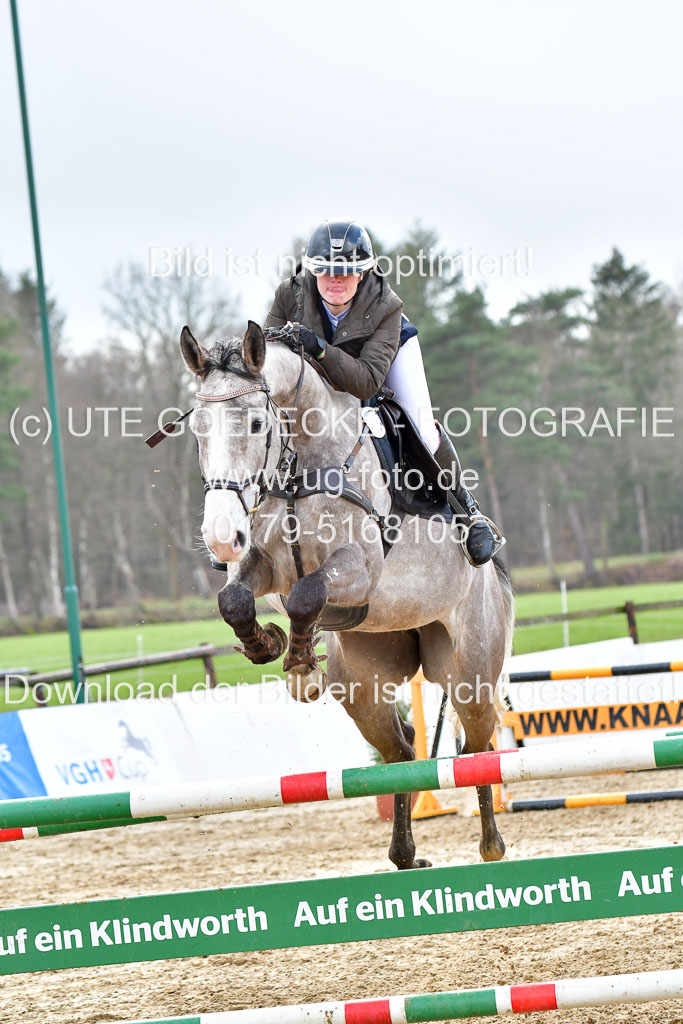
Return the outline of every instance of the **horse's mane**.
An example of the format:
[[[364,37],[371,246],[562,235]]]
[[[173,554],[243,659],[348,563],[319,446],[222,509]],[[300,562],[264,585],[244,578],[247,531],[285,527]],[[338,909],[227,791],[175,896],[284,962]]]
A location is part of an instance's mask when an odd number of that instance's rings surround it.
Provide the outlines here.
[[[229,338],[220,339],[209,351],[208,357],[204,361],[199,376],[203,381],[212,371],[233,372],[256,381],[261,380],[260,376],[253,373],[248,369],[243,357],[243,339],[236,336]],[[267,340],[267,345],[280,344],[290,351],[285,342],[275,338]],[[328,389],[333,390],[332,386],[325,376],[319,373],[320,380],[325,384]]]
[[[221,339],[210,349],[208,357],[204,361],[199,375],[203,379],[213,371],[230,372],[237,372],[241,375],[251,377],[256,380],[257,376],[249,371],[244,361],[241,338],[235,337]]]

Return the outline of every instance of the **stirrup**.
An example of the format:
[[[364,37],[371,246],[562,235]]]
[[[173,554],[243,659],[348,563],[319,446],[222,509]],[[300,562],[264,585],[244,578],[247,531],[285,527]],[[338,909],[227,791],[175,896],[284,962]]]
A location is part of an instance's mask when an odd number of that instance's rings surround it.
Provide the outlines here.
[[[484,524],[489,527],[494,539],[494,548],[490,556],[486,561],[490,561],[502,548],[506,543],[506,539],[492,520],[478,509],[477,511],[470,515],[470,521],[468,525],[468,530],[473,526]],[[473,560],[467,547],[467,540],[462,545],[465,556],[470,564],[475,568],[479,568],[487,562],[478,563]]]

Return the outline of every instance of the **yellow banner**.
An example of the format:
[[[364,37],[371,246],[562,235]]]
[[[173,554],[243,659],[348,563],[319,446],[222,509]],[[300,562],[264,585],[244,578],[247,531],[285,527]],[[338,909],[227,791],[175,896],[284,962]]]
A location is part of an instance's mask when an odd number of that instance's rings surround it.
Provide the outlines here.
[[[544,737],[559,735],[581,734],[683,726],[683,701],[663,702],[580,707],[576,708],[558,708],[519,712],[514,711],[506,712],[503,717],[503,724],[512,727],[516,739]]]

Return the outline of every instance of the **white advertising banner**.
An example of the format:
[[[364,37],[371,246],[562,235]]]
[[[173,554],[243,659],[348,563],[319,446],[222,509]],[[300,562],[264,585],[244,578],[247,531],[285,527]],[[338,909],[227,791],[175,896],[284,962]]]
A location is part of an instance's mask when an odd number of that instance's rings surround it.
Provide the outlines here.
[[[191,736],[204,746],[205,756],[210,759],[210,774],[204,777],[221,778],[236,778],[260,775],[275,775],[367,765],[372,759],[371,749],[340,704],[326,694],[319,700],[308,704],[295,701],[289,695],[282,680],[260,684],[240,685],[195,693],[181,693],[175,698]]]
[[[179,694],[172,699],[123,701],[22,711],[19,715],[31,755],[48,795],[58,796],[79,793],[126,790],[139,784],[276,775],[371,764],[372,752],[340,705],[326,696],[312,705],[293,701],[282,681]]]
[[[192,737],[188,734],[181,715],[171,702],[155,701],[123,701],[95,704],[23,711],[19,714],[36,765],[49,795],[59,796],[79,793],[126,790],[138,784],[179,781],[186,778],[185,767],[194,764],[199,756]]]

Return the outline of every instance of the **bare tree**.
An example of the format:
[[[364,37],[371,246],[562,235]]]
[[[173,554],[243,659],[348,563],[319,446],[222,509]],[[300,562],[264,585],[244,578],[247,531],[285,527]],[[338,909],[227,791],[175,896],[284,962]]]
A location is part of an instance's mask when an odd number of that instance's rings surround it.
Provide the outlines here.
[[[139,374],[140,393],[150,433],[161,409],[186,409],[191,403],[190,383],[179,356],[178,339],[182,325],[189,324],[196,335],[209,345],[218,338],[234,334],[239,325],[236,304],[209,279],[196,276],[151,277],[142,265],[132,263],[118,268],[105,284],[107,300],[104,310],[111,324],[120,334],[120,340],[130,345],[131,354]],[[162,531],[167,542],[169,591],[174,600],[181,596],[181,566],[186,566],[199,592],[208,596],[213,588],[197,554],[202,547],[196,532],[201,504],[201,492],[194,458],[188,458],[188,445],[181,437],[146,454],[145,502],[156,528]]]

